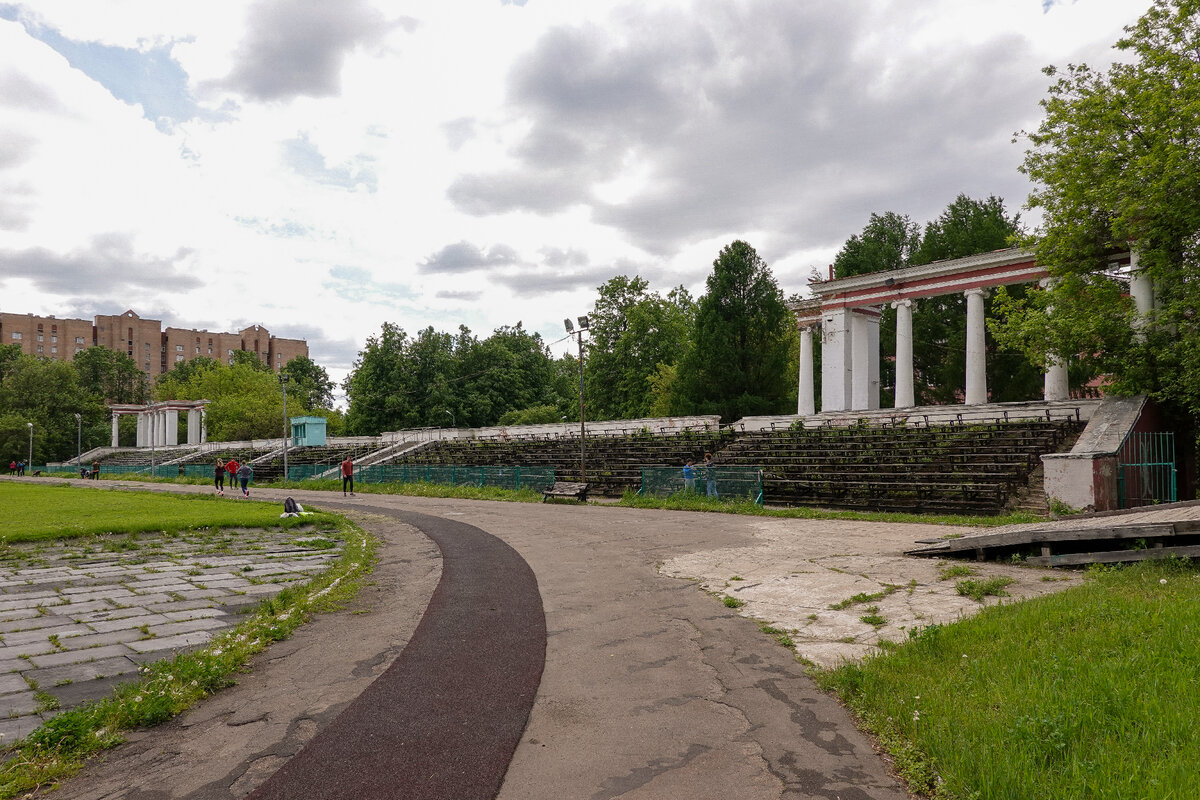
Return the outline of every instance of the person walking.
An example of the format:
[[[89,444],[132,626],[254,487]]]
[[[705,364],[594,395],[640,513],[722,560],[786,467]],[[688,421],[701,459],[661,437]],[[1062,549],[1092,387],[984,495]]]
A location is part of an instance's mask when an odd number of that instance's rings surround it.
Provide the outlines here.
[[[347,496],[347,486],[349,489],[349,496],[354,496],[353,475],[353,464],[351,456],[348,455],[345,460],[341,463],[341,472],[343,484],[343,497]]]
[[[17,465],[15,460],[10,462],[9,468],[9,472],[10,476],[15,476],[16,474]]]
[[[243,463],[238,468],[236,472],[237,477],[240,483],[242,494],[245,497],[249,497],[248,485],[253,477],[253,470],[249,463]]]
[[[692,460],[687,460],[682,471],[683,475],[684,487],[684,492],[695,492],[696,482],[696,472]]]
[[[716,482],[715,466],[713,461],[713,457],[711,453],[706,452],[704,456],[704,460],[702,468],[706,489],[706,496],[712,498],[718,498]]]
[[[225,462],[225,469],[228,479],[230,489],[234,491],[237,487],[237,472],[240,466],[236,458],[231,458]]]
[[[92,480],[98,480],[99,470],[100,472],[100,466],[98,461],[92,461],[92,468],[90,476]]]
[[[17,476],[23,476],[25,471],[25,463],[23,459],[17,461]]]
[[[215,461],[214,474],[214,484],[218,495],[224,495],[223,491],[225,482],[225,463],[220,457]]]

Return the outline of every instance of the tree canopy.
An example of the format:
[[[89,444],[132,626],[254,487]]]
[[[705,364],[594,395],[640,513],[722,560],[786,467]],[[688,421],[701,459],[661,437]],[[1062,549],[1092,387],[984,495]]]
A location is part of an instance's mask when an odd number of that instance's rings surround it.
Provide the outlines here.
[[[1029,242],[1055,281],[1050,290],[1005,302],[1005,323],[992,326],[995,334],[1037,358],[1047,353],[1078,354],[1111,375],[1115,391],[1148,394],[1193,414],[1200,410],[1200,291],[1196,277],[1200,252],[1200,5],[1196,0],[1157,0],[1114,46],[1124,57],[1105,72],[1081,64],[1044,70],[1054,81],[1042,103],[1045,117],[1036,131],[1020,133],[1029,143],[1022,169],[1036,184],[1028,205],[1041,211],[1041,223]],[[1142,337],[1131,334],[1135,310],[1127,295],[1127,276],[1109,266],[1114,254],[1133,249],[1155,288],[1157,306]]]
[[[692,345],[677,367],[676,410],[681,413],[717,413],[726,421],[753,414],[785,413],[795,405],[795,392],[791,356],[797,335],[792,315],[768,266],[748,243],[738,240],[722,249],[706,282],[706,294],[699,299]]]

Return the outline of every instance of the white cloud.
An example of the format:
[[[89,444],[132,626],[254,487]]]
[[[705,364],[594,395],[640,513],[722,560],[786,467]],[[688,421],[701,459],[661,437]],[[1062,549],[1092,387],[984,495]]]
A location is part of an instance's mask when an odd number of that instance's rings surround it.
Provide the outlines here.
[[[231,329],[250,320],[284,336],[307,335],[315,355],[340,379],[365,339],[390,320],[410,331],[466,325],[480,333],[517,321],[557,339],[562,317],[589,311],[596,286],[615,274],[638,272],[660,290],[682,283],[698,294],[720,248],[735,237],[754,243],[790,294],[876,211],[894,210],[927,220],[960,193],[1003,196],[1014,211],[1027,193],[1012,132],[1036,124],[1046,64],[1110,59],[1112,42],[1144,9],[1144,0],[1083,0],[1044,7],[1041,0],[951,0],[903,5],[874,0],[815,5],[769,0],[732,4],[715,0],[579,3],[421,0],[405,4],[403,17],[381,0],[317,5],[290,0],[185,4],[127,0],[118,6],[83,0],[40,0],[0,9],[0,291],[4,310],[55,314],[102,300]],[[53,35],[71,42],[168,57],[187,78],[183,87],[161,87],[197,113],[159,126],[101,82],[53,50]],[[80,281],[49,280],[33,267],[60,266]]]

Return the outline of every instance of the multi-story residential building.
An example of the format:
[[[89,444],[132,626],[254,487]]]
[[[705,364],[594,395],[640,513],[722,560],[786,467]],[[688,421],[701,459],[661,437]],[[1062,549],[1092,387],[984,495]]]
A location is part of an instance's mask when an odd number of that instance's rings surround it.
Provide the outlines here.
[[[98,344],[129,355],[148,376],[153,378],[171,369],[175,364],[203,356],[231,364],[236,351],[252,352],[278,372],[293,357],[309,354],[306,340],[272,336],[265,327],[254,325],[235,333],[168,327],[164,329],[160,320],[144,319],[130,309],[120,315],[97,315],[93,321],[0,312],[0,343],[18,345],[25,354],[70,361],[77,352]]]

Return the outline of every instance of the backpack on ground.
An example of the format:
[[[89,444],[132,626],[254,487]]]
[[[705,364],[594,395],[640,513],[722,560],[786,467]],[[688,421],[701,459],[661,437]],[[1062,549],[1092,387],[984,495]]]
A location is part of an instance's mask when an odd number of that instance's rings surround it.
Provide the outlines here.
[[[287,497],[284,502],[284,512],[290,514],[299,514],[300,508],[296,502],[292,497]]]

